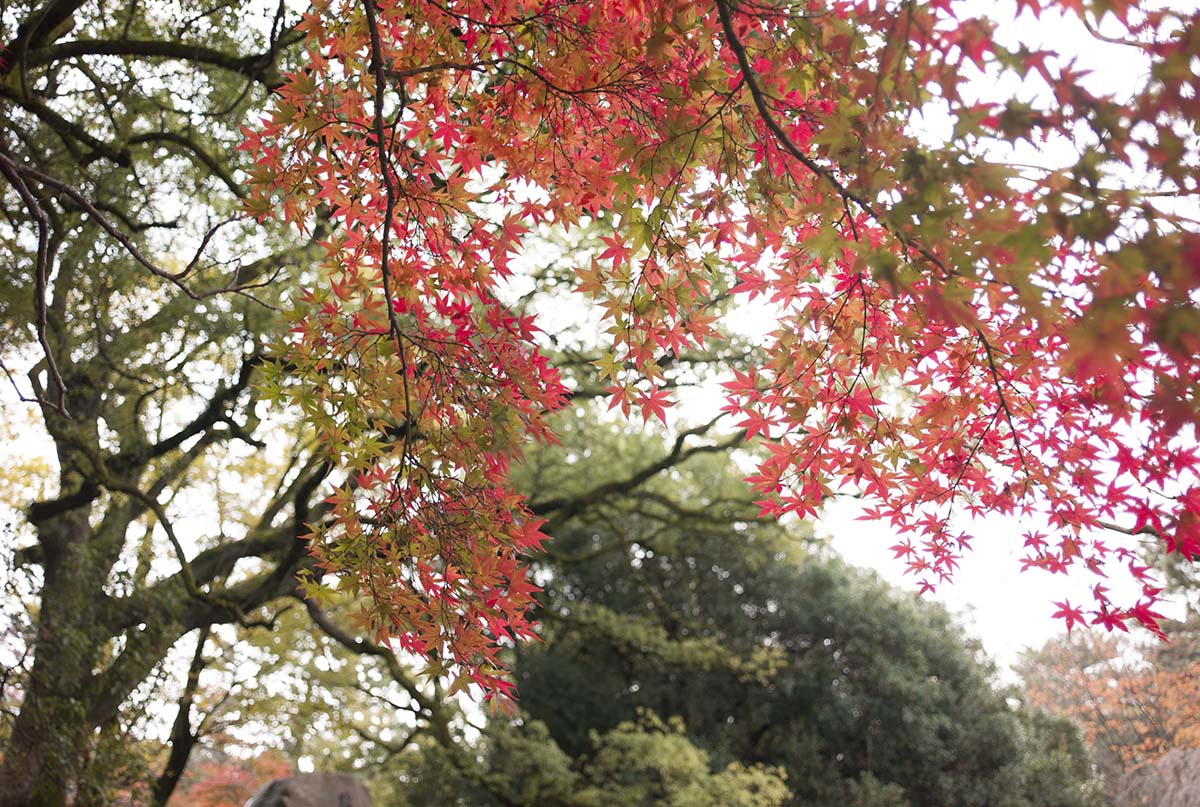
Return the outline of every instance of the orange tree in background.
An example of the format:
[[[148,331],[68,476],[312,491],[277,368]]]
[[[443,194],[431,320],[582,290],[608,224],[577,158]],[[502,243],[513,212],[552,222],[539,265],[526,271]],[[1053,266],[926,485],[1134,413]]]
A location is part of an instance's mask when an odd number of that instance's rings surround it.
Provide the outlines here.
[[[954,517],[995,511],[1022,518],[1026,566],[1060,572],[1079,565],[1102,577],[1120,566],[1143,583],[1139,597],[1116,602],[1098,582],[1092,604],[1057,604],[1065,622],[1157,628],[1157,589],[1127,544],[1145,534],[1188,557],[1200,551],[1200,508],[1195,427],[1200,416],[1200,237],[1187,202],[1196,196],[1199,17],[1121,0],[1017,3],[1025,15],[1066,14],[1141,55],[1150,76],[1130,99],[1089,91],[1074,61],[1050,51],[997,45],[993,20],[966,16],[951,2],[647,2],[643,0],[322,0],[303,19],[307,62],[286,76],[260,126],[248,128],[243,148],[254,162],[251,212],[308,226],[318,209],[335,223],[323,271],[301,301],[283,363],[267,386],[298,402],[349,480],[331,495],[334,518],[317,527],[312,546],[322,569],[371,598],[366,620],[374,630],[492,692],[504,692],[497,643],[531,635],[525,615],[533,591],[519,557],[542,540],[537,521],[507,483],[510,464],[528,439],[552,439],[544,422],[564,392],[538,345],[536,320],[505,305],[503,288],[532,232],[600,227],[604,247],[577,267],[578,288],[602,310],[610,352],[599,362],[614,408],[664,419],[673,357],[717,338],[714,303],[727,294],[770,300],[777,322],[760,360],[727,382],[728,409],[769,451],[752,477],[767,512],[811,516],[827,497],[848,491],[870,499],[869,514],[907,536],[894,548],[927,590],[949,577],[971,537]],[[1019,168],[988,159],[990,145],[1069,144],[1075,156],[1060,170]],[[998,85],[1011,76],[1043,91],[976,104],[961,91],[972,73]],[[918,139],[912,121],[929,104],[948,112],[954,134],[937,146]]]
[[[1176,640],[1171,646],[1155,642],[1138,647],[1120,637],[1085,633],[1052,641],[1024,659],[1020,671],[1025,680],[1030,706],[1068,717],[1081,727],[1098,760],[1113,782],[1123,774],[1157,760],[1175,749],[1200,749],[1200,655],[1195,642],[1195,630],[1171,631]]]
[[[290,777],[296,773],[290,763],[278,755],[268,752],[250,760],[226,759],[203,759],[190,766],[169,804],[192,805],[196,807],[241,807],[265,784],[277,779]]]

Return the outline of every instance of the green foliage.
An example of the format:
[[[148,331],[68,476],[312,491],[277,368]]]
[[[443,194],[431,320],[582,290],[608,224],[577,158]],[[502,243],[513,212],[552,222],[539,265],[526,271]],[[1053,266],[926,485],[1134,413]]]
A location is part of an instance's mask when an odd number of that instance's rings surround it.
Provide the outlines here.
[[[1029,805],[1086,804],[1088,771],[1081,746],[1042,718],[1016,714],[993,684],[991,667],[940,606],[895,591],[871,575],[804,551],[803,536],[737,517],[736,467],[723,458],[703,457],[680,467],[661,493],[709,515],[708,519],[656,518],[649,494],[609,502],[600,514],[581,517],[560,532],[544,565],[546,642],[519,650],[517,668],[523,706],[570,756],[585,758],[602,737],[648,712],[671,717],[717,766],[737,763],[782,766],[799,804],[883,804]],[[610,463],[622,464],[654,446],[616,434],[611,451],[598,440],[586,459],[571,428],[560,458],[566,481],[608,478]],[[712,502],[727,495],[731,502],[725,510]]]
[[[991,667],[941,607],[890,588],[876,578],[823,555],[804,531],[758,520],[735,465],[724,452],[702,452],[628,491],[621,486],[628,468],[643,467],[672,449],[659,440],[599,422],[584,409],[561,426],[565,444],[535,453],[523,472],[534,507],[560,497],[583,504],[557,525],[556,538],[537,565],[543,596],[544,641],[516,653],[522,713],[517,720],[490,720],[478,741],[447,748],[426,737],[407,752],[388,757],[372,782],[380,805],[435,807],[511,805],[582,807],[687,806],[913,807],[930,804],[1018,807],[1089,807],[1100,803],[1083,746],[1070,724],[1011,706],[1013,700],[993,684]]]
[[[871,772],[865,772],[856,780],[846,780],[843,786],[843,804],[852,807],[910,807],[910,803],[904,797],[904,789],[897,784],[882,784]]]
[[[595,750],[583,770],[589,783],[575,801],[581,807],[597,807],[613,803],[635,807],[662,805],[666,807],[720,807],[778,807],[789,795],[782,770],[756,765],[749,767],[734,761],[718,772],[712,773],[709,756],[686,736],[683,721],[676,718],[665,723],[650,712],[642,712],[638,721],[621,723],[604,736],[593,732],[592,739]]]
[[[690,740],[680,719],[663,721],[651,712],[641,712],[636,720],[620,723],[609,732],[590,734],[588,752],[574,760],[559,748],[544,725],[534,720],[517,724],[491,724],[480,746],[486,760],[482,768],[465,773],[437,749],[426,749],[404,773],[408,785],[386,794],[376,790],[382,804],[448,807],[455,804],[590,807],[780,807],[790,796],[784,772],[777,767],[733,762],[715,771],[709,754]]]
[[[1024,710],[1018,715],[1021,722],[1024,757],[1022,768],[1022,787],[1030,803],[1047,807],[1080,807],[1103,804],[1102,788],[1078,729],[1068,720],[1040,712]]]
[[[557,537],[538,561],[544,641],[515,653],[523,712],[515,719],[493,719],[472,732],[479,710],[445,697],[445,683],[419,687],[430,699],[420,704],[378,657],[356,654],[313,633],[299,608],[280,616],[275,632],[253,632],[229,667],[253,660],[259,687],[236,692],[237,718],[248,725],[238,736],[273,735],[292,758],[309,757],[319,767],[365,774],[380,807],[642,807],[782,807],[917,807],[934,804],[1016,807],[1090,807],[1099,803],[1084,748],[1070,724],[1011,706],[1010,693],[995,688],[991,668],[943,609],[826,556],[803,529],[760,520],[735,463],[725,451],[700,451],[629,488],[630,470],[651,467],[673,451],[674,444],[609,423],[583,407],[560,426],[564,445],[532,454],[522,473],[532,504],[551,518]],[[328,614],[343,620],[354,604],[331,601]],[[683,447],[720,446],[722,438],[707,434]],[[447,710],[435,718],[429,705]]]

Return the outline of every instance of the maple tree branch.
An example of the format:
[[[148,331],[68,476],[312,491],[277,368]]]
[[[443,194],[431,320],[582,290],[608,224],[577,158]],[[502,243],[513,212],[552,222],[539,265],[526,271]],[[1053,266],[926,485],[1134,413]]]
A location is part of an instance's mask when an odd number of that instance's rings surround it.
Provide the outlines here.
[[[64,24],[71,20],[76,10],[83,6],[86,0],[52,0],[43,9],[32,13],[19,27],[15,37],[7,43],[0,43],[0,77],[7,75],[19,63],[24,63],[27,50],[40,47],[48,40],[59,32]]]
[[[453,70],[463,72],[477,72],[486,67],[503,64],[506,60],[498,59],[490,59],[471,62],[462,62],[445,60],[424,65],[401,69],[391,68],[385,68],[382,74],[391,79],[412,78],[426,74],[446,70]]]
[[[943,263],[926,248],[896,230],[870,202],[841,183],[833,172],[804,153],[790,138],[774,118],[764,93],[756,78],[747,53],[734,28],[728,0],[716,0],[719,18],[728,43],[736,57],[743,77],[762,120],[772,134],[788,152],[812,172],[827,181],[841,197],[844,205],[853,202],[866,212],[875,221],[907,248],[913,249],[926,260],[945,274],[949,274]],[[1023,468],[1028,467],[1019,433],[1016,429],[1012,412],[1002,387],[1002,382],[991,345],[980,329],[975,330],[985,350],[987,364],[994,381],[999,399]],[[853,216],[848,217],[857,240],[857,229],[853,223]]]
[[[1110,36],[1101,32],[1092,21],[1088,19],[1086,14],[1081,7],[1075,18],[1079,20],[1089,34],[1094,38],[1105,43],[1129,47],[1144,51],[1150,50],[1156,44],[1152,42],[1143,42],[1123,37]]]
[[[730,6],[727,0],[715,0],[718,14],[727,43],[735,55],[741,72],[759,115],[766,127],[783,148],[811,172],[828,183],[845,203],[852,202],[865,212],[881,227],[895,238],[902,246],[915,251],[930,264],[947,277],[953,274],[936,255],[894,227],[880,211],[866,198],[845,186],[831,169],[821,165],[797,146],[779,124],[772,113],[765,94],[751,65],[748,54],[734,28]],[[852,229],[857,229],[850,216]]]
[[[1004,413],[1012,438],[1017,449],[1022,468],[1026,471],[1025,488],[1027,492],[1029,483],[1028,466],[1020,437],[1015,427],[1013,416],[1002,387],[1003,381],[1001,377],[994,357],[993,348],[981,329],[976,328],[975,332],[979,338],[984,348],[987,362],[997,393],[1000,405]]]
[[[757,111],[768,129],[786,150],[813,173],[827,181],[843,199],[851,200],[870,213],[871,204],[843,186],[831,170],[821,165],[797,147],[774,118],[750,61],[747,51],[734,29],[730,7],[726,0],[715,0],[718,14],[726,40],[738,62],[742,78],[750,92]]]
[[[385,191],[385,212],[381,242],[380,267],[389,329],[401,366],[401,377],[405,423],[413,423],[408,378],[409,370],[406,350],[403,343],[404,337],[396,314],[391,286],[390,243],[391,231],[398,199],[398,190],[392,170],[384,129],[384,109],[385,93],[388,86],[381,39],[378,24],[375,0],[363,0],[363,7],[368,26],[370,45],[370,67],[375,77],[373,117],[372,121],[379,164]],[[405,465],[410,462],[411,429],[404,429],[402,460]]]
[[[1136,530],[1131,528],[1121,526],[1112,522],[1104,521],[1097,521],[1094,523],[1104,529],[1134,537],[1140,535],[1145,535],[1162,539],[1160,532],[1149,525],[1144,525]]]
[[[429,0],[429,4],[447,16],[457,20],[469,23],[488,30],[505,31],[511,28],[518,27],[543,19],[544,11],[540,10],[537,14],[532,14],[528,16],[514,18],[506,22],[498,23],[486,19],[482,19],[457,12],[435,0]],[[554,7],[546,7],[547,11]]]
[[[37,247],[34,270],[35,286],[34,292],[35,316],[35,330],[46,361],[46,370],[51,384],[56,392],[57,401],[45,403],[64,417],[69,416],[66,407],[67,388],[55,358],[55,352],[50,344],[48,329],[47,291],[51,253],[50,233],[51,227],[49,214],[27,184],[18,167],[8,156],[4,150],[0,148],[0,171],[9,181],[17,191],[29,213],[35,219],[37,230]],[[36,398],[43,401],[39,393]]]

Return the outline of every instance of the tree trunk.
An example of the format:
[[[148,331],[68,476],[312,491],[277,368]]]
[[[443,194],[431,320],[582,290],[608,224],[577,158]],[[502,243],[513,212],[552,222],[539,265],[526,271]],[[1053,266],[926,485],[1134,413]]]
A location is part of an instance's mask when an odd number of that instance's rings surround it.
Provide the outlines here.
[[[189,715],[199,686],[199,676],[205,665],[203,652],[210,633],[210,628],[206,626],[200,630],[184,690],[179,700],[177,715],[173,725],[170,741],[170,753],[163,771],[155,783],[152,795],[152,803],[158,807],[164,807],[178,784],[191,753],[199,738],[198,733],[193,731]]]
[[[94,667],[106,640],[95,627],[98,585],[89,580],[91,570],[86,558],[89,529],[86,510],[67,513],[40,527],[45,554],[43,595],[38,619],[33,668],[9,746],[0,765],[0,803],[8,807],[61,807],[68,802],[76,782],[90,733],[85,693]]]

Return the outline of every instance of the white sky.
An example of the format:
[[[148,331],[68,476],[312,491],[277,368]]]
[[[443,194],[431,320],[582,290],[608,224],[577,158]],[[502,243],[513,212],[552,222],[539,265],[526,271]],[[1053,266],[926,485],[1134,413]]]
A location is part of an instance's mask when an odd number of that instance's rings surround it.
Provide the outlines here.
[[[1006,672],[1026,647],[1037,648],[1049,639],[1065,633],[1063,622],[1050,617],[1056,608],[1051,602],[1066,599],[1086,606],[1092,599],[1089,587],[1096,579],[1079,568],[1066,576],[1038,570],[1020,571],[1023,548],[1017,519],[995,516],[975,522],[973,548],[964,556],[953,580],[927,595],[947,606]],[[916,579],[904,574],[904,565],[886,548],[896,543],[897,536],[884,524],[856,520],[862,508],[856,500],[842,500],[827,506],[816,526],[818,535],[830,537],[832,547],[850,563],[874,569],[888,582],[909,590],[916,590]],[[1133,602],[1140,588],[1122,569],[1105,581],[1115,602]],[[1164,602],[1158,610],[1168,616],[1182,616],[1182,609],[1179,603]]]

